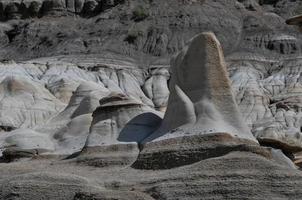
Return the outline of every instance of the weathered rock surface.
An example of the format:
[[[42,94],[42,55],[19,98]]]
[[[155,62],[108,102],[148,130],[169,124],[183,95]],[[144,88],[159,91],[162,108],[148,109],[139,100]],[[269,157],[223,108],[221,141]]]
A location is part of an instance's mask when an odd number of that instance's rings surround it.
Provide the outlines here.
[[[233,151],[223,156],[211,158],[193,164],[166,170],[137,170],[127,167],[117,167],[101,168],[55,161],[39,160],[35,160],[31,162],[16,163],[0,164],[1,171],[0,180],[1,184],[0,191],[0,199],[19,199],[23,200],[30,199],[58,199],[71,200],[78,199],[82,200],[91,199],[141,199],[139,200],[164,199],[170,200],[179,199],[255,199],[298,199],[302,198],[301,189],[302,183],[301,172],[279,164],[258,154],[244,152],[240,151]]]
[[[142,194],[129,191],[130,192],[116,191],[111,191],[101,187],[97,186],[90,182],[87,178],[74,175],[67,174],[49,173],[42,172],[38,173],[31,173],[23,175],[19,175],[8,178],[6,180],[2,180],[2,185],[4,181],[7,187],[1,187],[1,191],[0,198],[3,199],[35,199],[33,200],[40,199],[77,200],[92,199],[101,199],[105,200],[114,199],[122,199],[147,200],[152,198],[147,195]]]
[[[182,1],[170,0],[165,2],[157,0],[150,2],[134,1],[32,0],[16,1],[1,0],[0,13],[2,21],[0,31],[0,57],[4,59],[24,60],[36,58],[26,65],[18,63],[20,70],[31,68],[30,75],[46,84],[46,88],[56,97],[67,105],[72,94],[82,81],[92,81],[109,88],[110,91],[125,93],[158,110],[165,111],[169,92],[166,82],[169,78],[168,69],[170,56],[180,50],[192,36],[204,31],[213,31],[221,42],[224,49],[233,87],[236,93],[236,99],[245,120],[249,125],[254,135],[262,139],[272,138],[287,145],[301,146],[300,98],[301,99],[300,73],[301,35],[295,27],[286,25],[285,20],[299,13],[300,1],[288,1],[282,0],[274,1],[238,0],[202,1]],[[116,64],[124,70],[116,70]],[[40,57],[49,57],[42,59],[35,59]],[[32,67],[41,69],[34,71]]]
[[[85,145],[80,155],[76,158],[77,162],[84,163],[95,166],[120,165],[125,165],[133,163],[136,159],[139,153],[139,148],[138,144],[153,133],[159,126],[161,122],[160,116],[155,111],[144,105],[122,94],[113,93],[106,97],[100,100],[100,105],[93,113],[93,119],[90,127],[90,131]]]
[[[171,168],[176,166],[180,166],[208,158],[219,154],[223,154],[238,148],[244,151],[245,148],[251,151],[257,151],[258,143],[246,125],[243,121],[234,98],[227,72],[223,53],[219,42],[213,33],[207,32],[194,37],[184,49],[171,61],[172,69],[172,76],[170,82],[170,93],[167,110],[159,128],[143,141],[143,148],[137,160],[133,166],[144,169]]]
[[[301,199],[301,174],[290,159],[301,167],[301,89],[301,58],[302,36],[297,27],[286,25],[285,20],[300,13],[301,1],[273,0],[221,0],[217,1],[191,0],[152,0],[0,0],[0,152],[0,199],[69,199],[73,200],[102,199],[284,199]],[[193,36],[205,31],[213,31],[223,46],[234,96],[243,117],[239,119],[236,104],[232,99],[225,69],[221,71],[214,68],[200,76],[202,70],[176,70],[170,68],[169,61],[172,55],[181,50]],[[200,83],[208,84],[214,93],[205,91],[196,95],[180,79],[188,72],[193,73],[192,80],[186,79],[191,84],[197,76]],[[197,59],[188,59],[184,66],[202,66],[201,58],[212,59],[196,50]],[[179,97],[178,105],[173,108],[168,100],[169,95]],[[174,122],[157,132],[159,124],[166,124],[170,120]],[[205,96],[209,96],[217,102],[199,101]],[[157,111],[164,113],[168,109],[163,123]],[[224,84],[225,95],[220,95],[219,89]],[[204,134],[200,134],[195,129],[206,129]],[[218,53],[216,61],[222,60]],[[215,44],[207,49],[216,49]],[[175,83],[179,86],[167,88]],[[156,141],[141,144],[152,139]],[[61,157],[70,159],[58,161]],[[182,110],[187,111],[176,116]]]
[[[25,70],[21,68],[22,71],[19,71],[17,65],[13,63],[9,64],[4,63],[1,67],[2,69],[2,76],[0,85],[1,101],[0,99],[1,114],[1,118],[0,122],[2,127],[11,127],[11,129],[32,127],[36,125],[44,123],[57,113],[64,108],[65,105],[53,96],[44,86],[41,82],[34,80],[30,76]],[[17,73],[25,73],[22,75]],[[36,69],[37,71],[40,69]]]
[[[1,8],[1,16],[0,20],[26,19],[27,18],[42,17],[49,16],[56,17],[72,15],[80,15],[86,17],[93,16],[111,7],[117,6],[119,4],[125,2],[122,0],[105,1],[95,0],[24,0],[3,0],[0,2]]]
[[[220,44],[213,33],[204,33],[195,36],[179,55],[171,62],[172,68],[172,77],[170,81],[170,96],[166,113],[160,128],[146,140],[146,142],[156,140],[166,139],[174,137],[181,137],[185,134],[190,135],[195,135],[217,133],[228,133],[233,136],[250,140],[256,142],[256,140],[242,120],[241,116],[234,98],[227,72],[223,53]]]
[[[135,101],[138,106],[144,108],[129,114],[125,111],[118,129],[123,129],[125,124],[137,115],[147,111],[156,112],[152,100],[148,98],[142,90],[146,78],[144,70],[137,69],[135,62],[129,58],[120,58],[116,55],[108,52],[105,57],[93,55],[89,56],[67,56],[61,57],[45,58],[17,63],[6,61],[2,63],[3,87],[2,112],[1,127],[2,131],[9,131],[21,128],[26,128],[51,138],[50,144],[56,146],[51,152],[52,154],[69,155],[76,152],[81,151],[85,144],[92,122],[92,114],[100,104],[99,101],[113,92],[128,96]],[[153,98],[153,100],[163,103],[162,97],[158,96]],[[3,141],[11,133],[2,134]],[[118,130],[114,132],[117,140]],[[167,74],[161,76],[167,80]],[[0,148],[6,150],[5,145]],[[118,112],[112,115],[118,116]],[[23,102],[17,101],[22,98]],[[17,111],[11,112],[12,108]],[[120,103],[125,104],[121,99]]]

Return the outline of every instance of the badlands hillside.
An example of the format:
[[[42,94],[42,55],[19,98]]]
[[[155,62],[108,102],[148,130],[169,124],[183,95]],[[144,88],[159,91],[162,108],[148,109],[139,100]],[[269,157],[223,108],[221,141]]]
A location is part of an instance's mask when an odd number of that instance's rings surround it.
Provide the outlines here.
[[[302,13],[302,1],[296,0],[0,0],[0,200],[141,200],[246,199],[298,200],[302,198],[302,148],[302,34],[298,27],[285,24],[288,18]]]

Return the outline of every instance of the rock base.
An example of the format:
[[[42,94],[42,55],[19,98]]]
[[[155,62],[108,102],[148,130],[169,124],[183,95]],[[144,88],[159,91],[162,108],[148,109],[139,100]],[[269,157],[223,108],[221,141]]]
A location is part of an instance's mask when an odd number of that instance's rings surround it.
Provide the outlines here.
[[[133,143],[134,144],[119,144],[107,146],[97,147],[85,147],[78,157],[75,158],[76,163],[81,164],[83,164],[89,166],[99,167],[116,166],[125,166],[130,165],[135,162],[139,153],[138,145]]]
[[[132,166],[133,168],[140,169],[156,170],[159,169],[169,169],[181,166],[187,165],[204,160],[210,158],[222,156],[234,151],[250,152],[258,154],[270,159],[271,155],[269,150],[261,147],[256,143],[250,140],[245,139],[235,138],[230,135],[226,133],[215,133],[217,134],[200,135],[188,136],[168,139],[160,141],[152,142],[145,144],[136,161]]]

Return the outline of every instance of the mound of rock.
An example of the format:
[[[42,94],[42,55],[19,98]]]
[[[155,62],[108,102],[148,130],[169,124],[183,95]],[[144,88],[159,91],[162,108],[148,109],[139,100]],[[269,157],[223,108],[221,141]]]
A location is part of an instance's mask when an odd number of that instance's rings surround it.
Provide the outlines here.
[[[122,94],[114,93],[100,100],[100,105],[93,113],[93,119],[91,125],[89,134],[85,146],[80,154],[76,159],[79,162],[94,166],[123,165],[127,165],[133,163],[139,153],[139,148],[138,144],[146,138],[157,129],[161,121],[159,114],[152,109]]]
[[[83,82],[78,86],[76,90],[71,97],[69,103],[65,109],[43,126],[37,127],[36,126],[36,130],[46,133],[52,137],[56,144],[55,151],[52,153],[59,155],[69,155],[73,153],[78,152],[83,148],[88,135],[92,120],[92,114],[99,105],[99,99],[106,97],[110,93],[107,89],[96,84],[92,82]]]
[[[29,129],[18,129],[8,133],[1,134],[1,149],[5,149],[2,153],[2,158],[5,162],[9,162],[17,160],[20,158],[33,157],[43,153],[51,153],[55,150],[55,146],[49,135],[37,132],[33,130]]]
[[[193,38],[188,45],[172,62],[172,77],[170,81],[170,93],[167,110],[164,118],[159,129],[143,141],[143,149],[138,159],[134,165],[137,167],[148,166],[148,168],[169,168],[169,163],[173,163],[173,165],[182,165],[187,162],[194,162],[193,157],[201,160],[212,154],[204,150],[212,148],[205,148],[204,140],[211,144],[211,135],[217,135],[213,141],[215,143],[213,148],[215,153],[221,152],[228,152],[227,147],[231,149],[237,147],[230,147],[233,145],[244,144],[257,145],[259,144],[243,121],[241,117],[231,89],[231,85],[227,73],[224,58],[220,44],[213,33],[203,33]],[[154,160],[160,160],[154,167]],[[228,139],[232,143],[228,145]],[[222,148],[222,150],[217,149]]]
[[[93,183],[86,178],[70,174],[45,173],[31,173],[23,175],[19,175],[11,177],[0,181],[6,183],[6,187],[0,187],[0,199],[13,199],[17,198],[21,200],[30,199],[36,200],[40,199],[77,200],[93,199],[98,200],[122,199],[124,200],[128,199],[139,200],[151,200],[152,198],[145,194],[142,194],[138,192],[124,191],[111,191],[101,187]]]
[[[5,76],[5,78],[1,80],[0,87],[0,108],[1,112],[0,116],[1,126],[6,127],[18,128],[23,127],[25,128],[30,127],[44,123],[57,113],[64,108],[65,104],[64,104],[58,100],[45,88],[43,84],[27,78],[19,76],[14,76],[13,74],[10,76]]]

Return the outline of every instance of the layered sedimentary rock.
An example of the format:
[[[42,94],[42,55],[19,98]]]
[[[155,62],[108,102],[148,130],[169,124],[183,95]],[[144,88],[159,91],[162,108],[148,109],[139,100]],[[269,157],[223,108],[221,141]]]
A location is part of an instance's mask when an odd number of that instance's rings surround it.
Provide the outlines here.
[[[161,121],[161,119],[154,110],[124,95],[113,93],[106,97],[100,100],[100,105],[93,113],[93,118],[90,129],[89,135],[82,151],[76,160],[80,162],[95,166],[120,165],[125,165],[133,163],[137,157],[139,150],[138,144],[146,138],[157,129]]]
[[[157,138],[161,139],[182,136],[177,134],[177,130],[174,134],[165,134],[178,128],[179,132],[188,132],[189,135],[217,133],[221,133],[225,132],[231,134],[232,136],[246,139],[257,142],[256,140],[245,125],[240,116],[239,111],[232,92],[221,47],[215,36],[211,33],[204,33],[193,38],[190,43],[172,62],[172,77],[170,81],[170,95],[167,110],[160,129],[145,141],[151,141]],[[161,138],[161,134],[164,134]]]
[[[207,1],[182,1],[170,0],[166,2],[156,0],[151,2],[135,1],[124,1],[40,0],[13,1],[1,0],[0,13],[2,20],[0,34],[0,57],[5,59],[24,60],[41,57],[49,57],[42,59],[35,59],[30,67],[31,73],[23,64],[15,68],[22,69],[21,73],[28,73],[36,80],[41,80],[46,87],[53,95],[67,105],[73,92],[80,85],[80,80],[96,82],[101,85],[108,86],[111,91],[125,93],[158,110],[165,111],[169,92],[166,82],[169,78],[168,69],[170,56],[180,50],[191,37],[203,31],[209,30],[215,32],[224,48],[233,86],[236,93],[236,99],[243,114],[244,119],[248,124],[254,135],[260,138],[270,138],[285,141],[286,145],[295,146],[301,146],[300,138],[301,127],[299,110],[300,106],[297,102],[300,98],[300,75],[299,71],[301,48],[301,35],[295,27],[286,25],[285,20],[299,13],[299,1],[259,1],[251,0],[239,1],[235,0]],[[119,61],[120,68],[116,68],[108,65],[112,60]],[[34,68],[39,68],[39,72],[32,73]]]
[[[299,1],[277,0],[221,0],[217,1],[173,0],[156,0],[150,1],[126,0],[0,0],[0,82],[2,87],[0,103],[3,111],[0,120],[0,147],[1,155],[0,162],[0,199],[69,199],[73,200],[102,199],[288,199],[301,199],[301,174],[290,159],[301,167],[301,153],[292,154],[301,150],[301,34],[296,27],[286,25],[285,20],[299,13]],[[205,66],[197,60],[212,60],[200,51],[177,59],[189,62],[180,64],[188,69],[175,70],[176,60],[170,69],[169,61],[172,55],[181,50],[193,36],[205,31],[213,31],[223,46],[235,100],[243,117],[239,120],[225,71],[214,67],[204,73],[199,67],[196,71],[187,66]],[[196,76],[200,83],[209,86],[201,89],[195,84],[183,84],[183,80],[194,83]],[[164,112],[168,109],[163,122],[155,110]],[[217,53],[215,61],[210,66],[215,66],[221,58],[221,53]],[[198,91],[196,95],[190,90],[191,86]],[[206,49],[217,49],[215,44]],[[193,80],[185,78],[188,72]],[[189,48],[182,53],[191,52]],[[208,87],[212,92],[203,90]],[[14,108],[20,111],[10,112]]]
[[[276,142],[277,146],[285,151],[294,152],[300,151],[301,143],[300,139],[301,133],[301,124],[300,109],[301,105],[300,78],[301,69],[300,65],[301,61],[300,58],[295,58],[281,59],[277,61],[268,59],[261,56],[254,57],[250,54],[244,56],[249,58],[248,62],[237,55],[229,56],[230,72],[234,90],[236,94],[236,99],[238,103],[245,120],[249,125],[253,133],[261,142],[268,143],[272,143]],[[267,69],[264,67],[269,65],[272,66]]]
[[[148,76],[144,74],[144,70],[135,69],[136,65],[132,59],[128,58],[118,58],[115,54],[107,53],[106,56],[78,56],[45,58],[18,63],[10,61],[3,61],[1,73],[3,77],[2,85],[3,85],[2,99],[3,107],[3,116],[1,120],[1,132],[7,132],[21,128],[28,129],[39,134],[43,137],[50,138],[49,144],[55,148],[47,151],[38,151],[39,141],[30,148],[25,149],[20,145],[12,148],[4,142],[11,133],[2,134],[1,144],[1,151],[10,152],[10,157],[14,157],[13,154],[17,155],[23,151],[31,151],[35,154],[42,154],[69,155],[81,151],[85,144],[88,135],[92,120],[92,114],[99,105],[99,101],[113,92],[128,96],[134,101],[153,112],[155,112],[152,101],[157,102],[161,102],[161,106],[165,106],[165,102],[161,96],[156,96],[152,99],[149,99],[142,89]],[[167,80],[167,74],[160,74],[156,76],[164,81],[153,83],[153,85],[165,84],[164,80]],[[130,120],[135,115],[127,116],[126,112],[124,117]],[[16,112],[10,112],[13,108]],[[28,132],[22,129],[20,132]],[[16,100],[20,98],[22,102]],[[123,128],[123,123],[119,129]]]
[[[23,165],[15,163],[0,165],[2,172],[0,176],[1,187],[0,188],[0,199],[6,199],[12,198],[24,200],[29,198],[34,200],[43,198],[48,199],[80,200],[89,199],[138,199],[142,200],[161,199],[173,200],[178,198],[191,200],[198,199],[300,199],[302,195],[300,190],[302,181],[301,172],[283,166],[256,154],[242,151],[234,151],[226,155],[205,160],[189,165],[167,170],[136,170],[128,167],[108,168],[102,168],[88,167],[81,165],[72,165],[71,163],[36,160],[32,162],[23,162]]]
[[[17,130],[7,133],[3,133],[1,136],[1,149],[5,149],[2,153],[2,159],[6,162],[10,162],[20,158],[33,157],[43,153],[49,153],[55,151],[55,146],[49,135],[37,132],[33,130],[29,129],[17,129]]]
[[[105,1],[93,0],[24,0],[26,1],[20,0],[16,0],[12,1],[8,0],[4,0],[0,2],[1,9],[0,12],[1,12],[1,16],[0,20],[8,20],[40,17],[51,16],[56,17],[72,15],[80,15],[86,17],[93,16],[100,13],[105,10],[112,7],[116,6],[121,3],[125,2],[122,0]]]
[[[146,80],[144,85],[143,90],[148,98],[149,98],[153,101],[154,105],[154,107],[158,110],[165,111],[167,105],[169,93],[169,89],[167,83],[170,78],[170,75],[167,67],[165,67],[159,66],[161,67],[156,67],[152,68],[151,66],[149,77]]]
[[[57,113],[63,109],[65,105],[57,99],[44,87],[43,83],[35,80],[27,73],[25,69],[18,68],[17,64],[13,63],[4,63],[1,65],[2,73],[1,71],[2,77],[0,85],[1,95],[0,105],[1,109],[0,123],[2,127],[12,127],[9,129],[15,129],[20,127],[25,128],[32,127],[44,123]],[[12,71],[11,67],[15,68]]]
[[[80,84],[76,90],[73,94],[67,107],[60,113],[49,122],[45,126],[36,128],[42,132],[46,132],[52,136],[56,143],[56,149],[55,154],[68,155],[80,151],[84,147],[86,139],[88,135],[92,120],[92,114],[94,110],[98,107],[99,103],[99,99],[103,98],[110,93],[106,88],[103,88],[96,84],[92,82],[85,82]]]
[[[220,44],[213,33],[203,33],[194,37],[184,49],[171,61],[172,69],[172,77],[170,81],[170,93],[167,110],[160,126],[154,133],[143,141],[143,148],[134,166],[140,168],[169,168],[180,165],[189,164],[199,159],[204,159],[221,153],[223,154],[234,149],[239,149],[249,151],[259,151],[257,141],[243,121],[233,95],[225,64],[224,57]],[[244,144],[248,144],[252,146],[245,147]]]
[[[153,200],[150,196],[139,192],[135,192],[127,191],[129,192],[116,191],[110,190],[94,184],[86,178],[74,175],[67,174],[49,173],[46,172],[42,173],[31,173],[23,175],[15,176],[4,180],[9,187],[13,187],[16,189],[12,190],[8,188],[1,188],[0,199],[9,199],[13,198],[24,199],[38,199],[42,198],[51,199],[65,200],[70,199],[76,200],[91,199],[102,199],[106,200],[115,199],[121,199],[128,200],[126,199],[141,200]]]
[[[243,122],[233,124],[226,118],[214,118],[219,116],[235,117],[239,115],[229,84],[219,84],[228,82],[221,52],[218,43],[213,34],[206,33],[195,37],[189,46],[180,55],[178,65],[174,65],[171,85],[179,84],[178,89],[172,90],[166,116],[163,121],[147,106],[123,94],[115,93],[108,93],[103,87],[100,92],[105,96],[100,99],[98,108],[93,112],[93,118],[88,139],[84,149],[80,154],[75,154],[72,160],[59,161],[55,160],[35,160],[17,163],[0,164],[3,171],[0,175],[0,199],[7,199],[67,199],[74,200],[97,199],[128,199],[141,200],[164,199],[240,199],[260,199],[265,198],[278,199],[301,199],[302,174],[281,151],[270,148],[262,147],[257,143]],[[71,103],[60,116],[68,116],[73,119],[86,115],[96,103],[92,99],[87,103],[88,107],[81,107],[81,103],[86,98],[80,95],[93,96],[88,88],[92,88],[96,85],[86,83],[79,86],[77,90],[71,98]],[[190,69],[200,70],[206,72],[203,81],[209,85],[195,85],[205,90],[186,90],[179,90],[194,80],[184,78],[181,70],[183,66]],[[168,130],[172,127],[165,126],[168,118],[175,129],[170,132],[170,136],[165,135],[145,144],[135,163],[130,167],[139,149],[134,149],[137,144],[150,139],[153,133],[157,135],[156,130]],[[203,124],[203,122],[213,120],[222,123],[218,132],[206,132],[196,133],[195,129],[209,128],[210,123]],[[184,109],[188,115],[172,115],[168,114],[174,106],[171,102],[177,95],[181,101],[172,101]],[[212,107],[205,107],[202,103],[193,105],[193,98],[197,96],[207,98],[212,97],[208,103],[213,103]],[[225,108],[221,96],[235,107]],[[230,131],[248,130],[237,135]],[[75,124],[70,126],[78,131],[79,127]],[[152,169],[154,170],[139,170],[134,168]],[[202,121],[197,121],[198,116],[202,116]],[[74,121],[81,124],[84,120]],[[186,58],[191,58],[191,62],[187,62]],[[86,112],[74,112],[79,109]],[[219,75],[221,80],[214,79]],[[234,129],[228,129],[231,124]],[[180,131],[186,129],[185,133]]]

